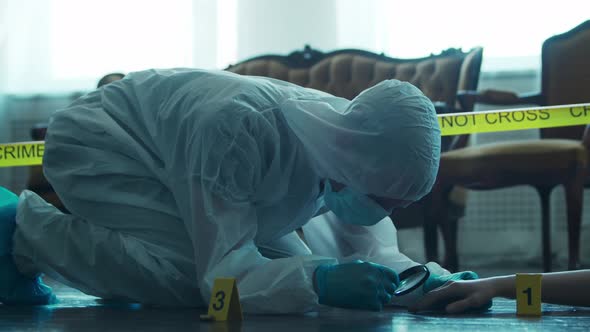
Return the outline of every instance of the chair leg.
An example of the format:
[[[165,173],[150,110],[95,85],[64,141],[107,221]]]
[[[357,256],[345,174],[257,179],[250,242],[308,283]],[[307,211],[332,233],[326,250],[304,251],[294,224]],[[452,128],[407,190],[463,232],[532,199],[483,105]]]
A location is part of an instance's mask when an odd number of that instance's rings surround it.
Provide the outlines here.
[[[579,254],[580,248],[580,232],[582,216],[583,202],[583,183],[584,179],[582,174],[576,179],[565,184],[564,183],[567,211],[568,233],[568,253],[569,257],[568,262],[568,270],[575,270],[580,268]]]
[[[424,230],[425,252],[427,261],[438,261],[438,241],[437,226],[434,222],[433,218],[426,218],[424,226]]]
[[[542,239],[543,261],[543,267],[545,272],[551,272],[551,255],[550,222],[550,194],[553,187],[536,187],[540,197],[541,202],[542,214]]]
[[[426,226],[429,226],[428,232],[429,240],[436,245],[437,230],[437,226],[441,227],[444,242],[445,252],[445,259],[442,264],[443,266],[451,271],[456,271],[458,267],[457,238],[457,219],[452,219],[448,217],[448,197],[451,190],[452,186],[445,187],[436,185],[431,194],[430,207],[427,221],[425,221],[425,235],[426,233]]]
[[[444,266],[452,272],[457,272],[459,268],[457,245],[458,221],[456,218],[446,218],[444,222],[441,225],[442,234],[444,241],[445,249],[445,253]]]
[[[438,261],[438,245],[436,209],[432,203],[432,194],[430,194],[423,199],[424,204],[422,209],[425,211],[424,216],[423,232],[424,240],[425,252],[426,260],[436,262]]]

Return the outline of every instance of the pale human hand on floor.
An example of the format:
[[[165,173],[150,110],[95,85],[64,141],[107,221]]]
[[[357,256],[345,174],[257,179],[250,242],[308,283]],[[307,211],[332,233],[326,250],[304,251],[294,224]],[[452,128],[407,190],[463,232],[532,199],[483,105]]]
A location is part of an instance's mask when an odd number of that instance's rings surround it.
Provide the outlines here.
[[[462,313],[469,311],[482,311],[490,308],[492,304],[492,299],[496,296],[493,281],[489,279],[478,279],[474,280],[449,280],[441,286],[428,292],[421,301],[409,308],[409,311],[415,312],[422,311],[444,311],[451,314]]]

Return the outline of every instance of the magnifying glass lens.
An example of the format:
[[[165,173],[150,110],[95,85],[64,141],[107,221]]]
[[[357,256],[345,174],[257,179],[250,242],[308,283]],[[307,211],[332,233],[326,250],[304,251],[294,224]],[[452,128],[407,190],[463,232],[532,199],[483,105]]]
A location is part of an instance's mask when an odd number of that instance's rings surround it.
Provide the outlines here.
[[[423,284],[427,280],[430,273],[429,273],[428,269],[423,266],[416,266],[405,271],[400,274],[400,282],[394,294],[397,296],[404,295],[412,291]]]
[[[396,291],[397,292],[401,292],[405,291],[414,287],[418,284],[422,283],[423,279],[426,274],[426,272],[420,272],[422,273],[415,274],[401,281]]]

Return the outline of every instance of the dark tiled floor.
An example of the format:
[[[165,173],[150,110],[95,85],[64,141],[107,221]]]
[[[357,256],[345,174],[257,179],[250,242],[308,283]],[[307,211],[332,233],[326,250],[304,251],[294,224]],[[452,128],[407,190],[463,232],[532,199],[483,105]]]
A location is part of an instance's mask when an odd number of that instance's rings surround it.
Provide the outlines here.
[[[243,323],[209,323],[200,321],[199,316],[203,311],[192,309],[150,308],[137,305],[127,305],[105,302],[93,297],[87,296],[75,290],[53,283],[54,289],[60,300],[59,304],[42,307],[8,307],[0,305],[0,331],[136,331],[140,332],[153,331],[278,331],[282,332],[297,331],[427,331],[508,331],[531,330],[558,331],[590,331],[590,308],[579,308],[551,305],[544,305],[542,318],[524,318],[515,316],[515,302],[501,299],[495,302],[492,310],[483,314],[456,316],[426,315],[413,315],[402,309],[391,308],[379,313],[339,310],[328,310],[303,316],[245,316]]]

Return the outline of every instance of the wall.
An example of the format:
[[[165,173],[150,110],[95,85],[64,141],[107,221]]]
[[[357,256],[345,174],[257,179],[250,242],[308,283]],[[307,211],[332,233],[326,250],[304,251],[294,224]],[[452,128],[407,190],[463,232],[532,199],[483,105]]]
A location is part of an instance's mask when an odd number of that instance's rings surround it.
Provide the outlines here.
[[[286,11],[284,1],[266,0],[252,0],[248,1],[238,1],[237,52],[237,59],[244,59],[254,56],[271,53],[286,54],[296,49],[302,49],[306,43],[324,50],[334,49],[338,46],[337,33],[337,20],[336,15],[328,15],[324,13],[332,13],[337,9],[333,0],[298,0],[296,6],[290,6]]]
[[[71,96],[40,96],[20,97],[8,95],[0,99],[0,114],[2,114],[2,121],[0,121],[0,142],[19,142],[31,140],[30,130],[35,124],[47,122],[51,114],[56,110],[67,106],[71,101]],[[0,168],[0,185],[8,188],[16,192],[20,192],[25,188],[28,175],[28,167],[13,167],[11,168]]]

